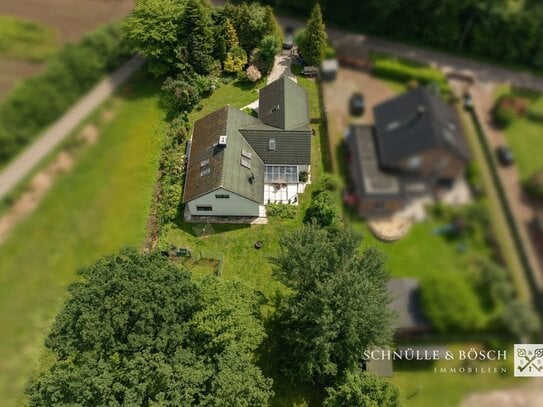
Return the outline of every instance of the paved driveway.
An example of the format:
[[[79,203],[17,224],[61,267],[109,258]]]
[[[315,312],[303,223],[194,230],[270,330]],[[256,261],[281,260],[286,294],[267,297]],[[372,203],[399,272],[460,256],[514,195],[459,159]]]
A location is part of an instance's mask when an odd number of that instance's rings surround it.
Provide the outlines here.
[[[373,107],[378,104],[394,96],[395,93],[386,85],[381,81],[377,80],[366,72],[340,67],[336,80],[332,82],[323,82],[323,89],[324,103],[326,107],[329,129],[329,141],[332,154],[332,159],[335,172],[339,170],[337,164],[339,151],[344,135],[350,123],[356,123],[373,124]],[[366,106],[366,110],[363,116],[359,118],[350,116],[348,106],[350,98],[353,92],[360,92],[364,95]]]
[[[521,185],[521,178],[515,165],[508,167],[504,167],[498,166],[498,173],[505,190],[510,205],[524,246],[531,265],[531,269],[539,271],[535,277],[538,281],[540,288],[543,287],[543,256],[540,251],[535,248],[530,233],[531,226],[536,210],[543,210],[543,205],[528,198],[524,192]],[[507,145],[505,134],[493,125],[491,113],[494,103],[493,87],[476,84],[469,89],[478,115],[481,119],[481,123],[493,153],[498,146]]]

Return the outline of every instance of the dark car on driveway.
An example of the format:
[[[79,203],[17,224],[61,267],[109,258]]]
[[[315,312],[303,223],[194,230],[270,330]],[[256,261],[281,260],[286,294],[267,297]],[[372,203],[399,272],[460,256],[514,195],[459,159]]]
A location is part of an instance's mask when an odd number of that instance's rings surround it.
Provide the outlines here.
[[[504,146],[500,146],[496,148],[496,153],[499,163],[503,166],[509,166],[513,164],[514,162],[514,156],[512,152],[508,147]]]
[[[473,100],[471,94],[467,92],[465,92],[462,97],[463,102],[463,106],[465,110],[469,110],[473,109]]]
[[[349,109],[351,114],[355,116],[360,116],[364,113],[365,109],[364,96],[360,93],[353,93],[349,101]]]
[[[294,44],[294,30],[291,26],[287,26],[285,30],[283,45],[283,49],[289,50],[293,48]]]

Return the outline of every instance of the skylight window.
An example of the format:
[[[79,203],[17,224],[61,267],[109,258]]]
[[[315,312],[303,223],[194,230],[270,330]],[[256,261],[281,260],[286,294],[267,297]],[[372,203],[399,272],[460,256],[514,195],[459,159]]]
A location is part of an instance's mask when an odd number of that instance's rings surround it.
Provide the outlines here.
[[[210,168],[207,168],[205,169],[200,172],[200,176],[205,176],[211,173],[209,172],[211,171]]]
[[[279,105],[275,105],[271,110],[271,113],[273,113],[280,110],[280,106]]]
[[[251,164],[246,160],[242,158],[241,161],[241,166],[245,167],[249,169],[251,168]]]
[[[276,140],[274,139],[269,139],[269,150],[271,151],[275,151],[276,149]]]
[[[241,155],[246,158],[251,160],[252,156],[251,152],[250,152],[246,150],[242,149],[241,151]]]
[[[209,159],[205,159],[206,160],[202,160],[200,163],[200,166],[201,168],[207,166],[205,165],[209,165]]]

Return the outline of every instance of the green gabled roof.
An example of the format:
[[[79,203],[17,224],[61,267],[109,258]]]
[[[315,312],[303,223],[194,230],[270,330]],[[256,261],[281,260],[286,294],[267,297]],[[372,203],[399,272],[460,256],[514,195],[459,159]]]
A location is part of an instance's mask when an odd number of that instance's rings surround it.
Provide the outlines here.
[[[237,129],[259,123],[257,119],[229,106],[225,107],[207,115],[195,122],[194,126],[187,171],[183,203],[207,194],[221,187],[246,198],[259,203],[263,202],[263,187],[264,165],[262,161],[251,146],[240,133]],[[220,136],[227,136],[226,147],[218,145]],[[242,158],[251,165],[250,169],[241,165]],[[242,150],[249,153],[252,158],[242,157]],[[201,175],[204,170],[210,170],[207,174]]]
[[[277,128],[285,130],[290,130],[301,126],[305,126],[309,124],[309,115],[308,96],[306,91],[295,82],[291,80],[287,77],[283,76],[260,90],[259,99],[259,119],[265,124]]]
[[[311,130],[306,126],[290,130],[281,130],[270,126],[260,125],[256,125],[240,129],[241,133],[260,157],[265,165],[309,165],[311,161]],[[274,140],[275,149],[271,150],[269,146],[272,139]]]

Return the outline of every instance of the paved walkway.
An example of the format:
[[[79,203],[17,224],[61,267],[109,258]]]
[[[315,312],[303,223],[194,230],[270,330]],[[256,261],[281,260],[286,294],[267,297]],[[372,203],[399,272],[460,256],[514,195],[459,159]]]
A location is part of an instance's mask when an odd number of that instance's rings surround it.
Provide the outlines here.
[[[274,66],[268,76],[267,81],[268,84],[285,75],[290,79],[297,83],[297,77],[292,73],[291,68],[291,56],[287,54],[276,55],[274,62]]]
[[[4,198],[8,192],[21,181],[52,151],[80,124],[82,120],[98,107],[103,101],[113,94],[116,89],[144,64],[145,60],[142,56],[136,55],[117,70],[99,83],[88,94],[82,98],[67,112],[44,132],[40,137],[9,164],[0,174],[0,200]]]

